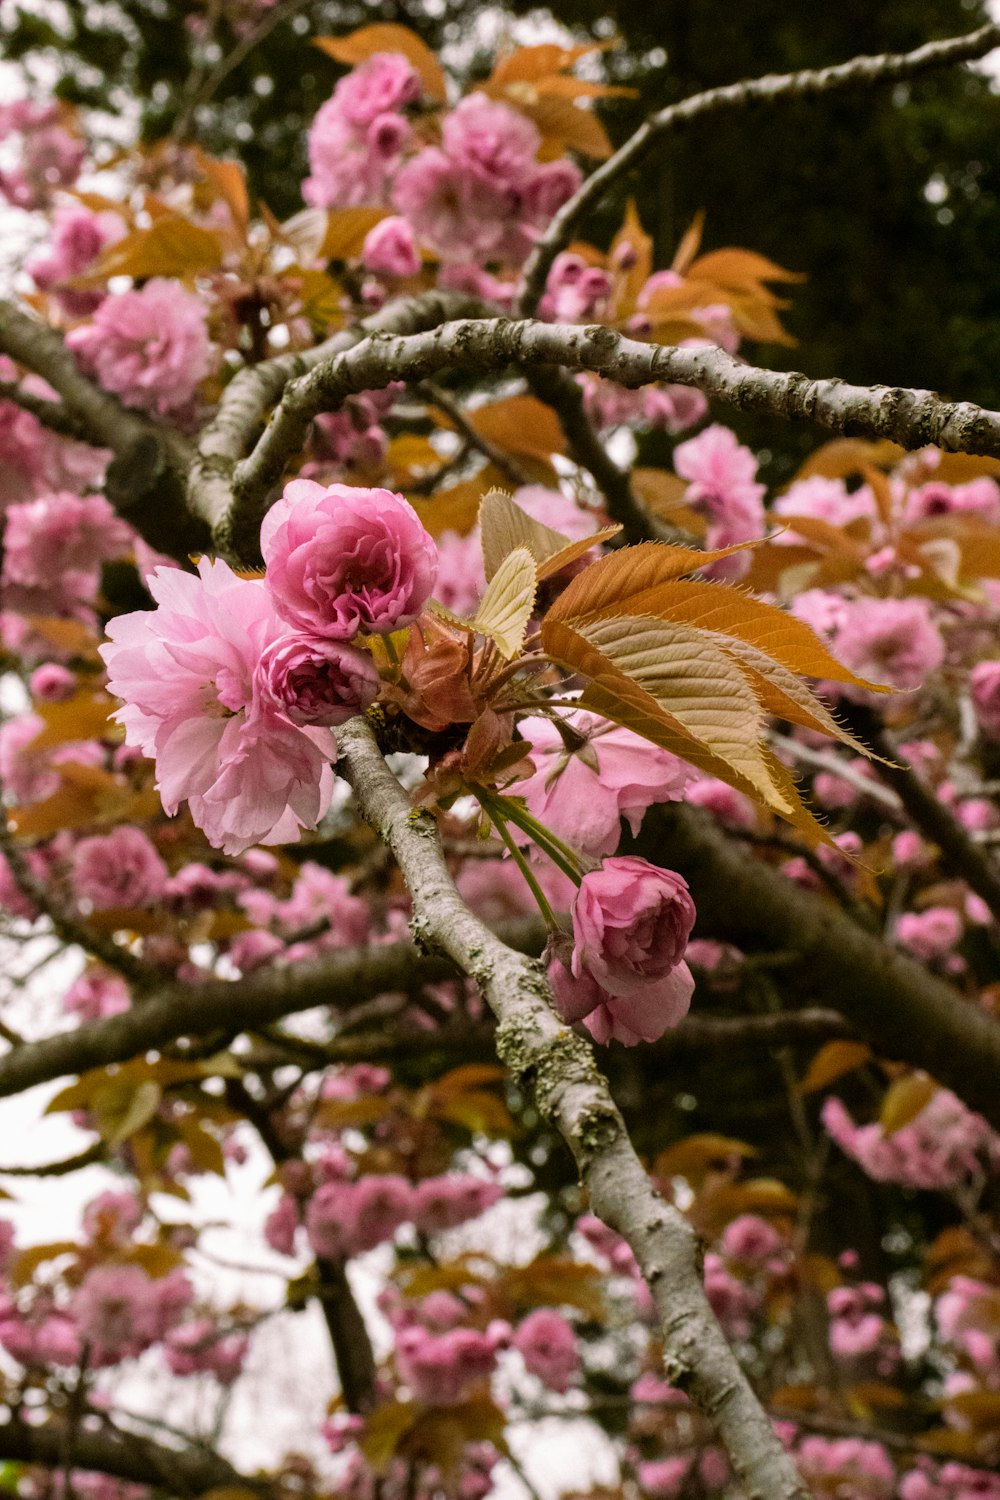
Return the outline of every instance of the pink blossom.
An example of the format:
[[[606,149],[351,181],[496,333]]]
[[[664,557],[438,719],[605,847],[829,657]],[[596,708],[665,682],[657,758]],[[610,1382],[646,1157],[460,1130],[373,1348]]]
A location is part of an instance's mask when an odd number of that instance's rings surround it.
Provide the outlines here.
[[[367,127],[381,114],[399,110],[419,99],[421,89],[419,77],[405,57],[399,53],[379,51],[355,67],[337,83],[332,99],[341,117],[351,126],[359,129]]]
[[[571,1023],[582,1020],[597,1042],[605,1045],[614,1039],[628,1046],[657,1040],[667,1029],[678,1024],[688,1010],[695,982],[686,963],[681,961],[659,983],[642,985],[626,995],[611,995],[587,972],[576,978],[557,960],[549,967],[548,976],[553,992],[556,1009],[563,1019]]]
[[[873,493],[867,485],[849,492],[843,480],[814,475],[794,482],[782,495],[776,498],[771,508],[774,515],[782,517],[804,516],[821,520],[834,527],[843,528],[858,519],[873,520],[878,515]],[[792,530],[776,537],[776,541],[784,543],[795,539],[796,533]]]
[[[382,220],[371,229],[365,238],[362,249],[362,261],[366,269],[376,274],[393,277],[404,277],[416,275],[420,270],[422,262],[416,245],[412,228],[407,220],[399,216],[391,216]]]
[[[296,1232],[300,1223],[298,1208],[295,1198],[286,1193],[282,1195],[276,1207],[268,1216],[264,1225],[264,1237],[269,1246],[280,1254],[288,1256],[294,1255]]]
[[[723,547],[762,536],[764,527],[763,495],[764,486],[756,482],[757,460],[748,448],[740,445],[733,431],[714,423],[695,437],[679,445],[674,451],[673,460],[675,472],[690,483],[685,497],[688,504],[706,509],[710,522],[707,540],[710,547]]]
[[[45,702],[60,702],[72,697],[77,687],[76,675],[58,663],[50,662],[37,667],[30,677],[29,689],[33,698]]]
[[[546,1387],[562,1395],[569,1389],[572,1378],[579,1368],[580,1361],[575,1332],[565,1317],[553,1309],[539,1308],[524,1318],[515,1331],[512,1343],[524,1361],[527,1370],[538,1377]]]
[[[827,1438],[810,1434],[800,1441],[795,1455],[799,1466],[807,1482],[823,1487],[828,1493],[850,1495],[852,1500],[892,1500],[895,1484],[895,1470],[886,1450],[878,1442],[869,1442],[859,1438]]]
[[[83,839],[75,847],[73,861],[73,883],[77,898],[86,901],[96,910],[118,907],[140,907],[154,905],[164,893],[168,874],[166,866],[149,838],[136,827],[122,826],[105,835]]]
[[[735,827],[751,828],[756,825],[757,815],[752,801],[744,794],[718,779],[711,777],[700,777],[687,784],[682,797],[684,801],[703,808],[722,823]]]
[[[781,1236],[769,1222],[754,1214],[744,1214],[731,1221],[726,1227],[721,1238],[720,1247],[724,1254],[733,1259],[749,1262],[764,1262],[775,1256],[782,1246]]]
[[[91,1021],[103,1019],[128,1009],[131,1003],[128,986],[121,977],[97,966],[92,966],[73,982],[63,998],[63,1009],[68,1013],[77,1015],[81,1021]]]
[[[335,742],[328,728],[299,728],[254,697],[255,668],[265,647],[284,631],[263,581],[238,579],[224,563],[201,559],[196,577],[176,569],[156,569],[147,582],[159,608],[112,619],[107,630],[112,642],[101,649],[109,671],[109,690],[126,703],[117,716],[125,726],[127,740],[157,762],[158,785],[168,815],[187,798],[194,819],[215,845],[234,855],[256,843],[295,841],[302,826],[314,827],[330,803]]]
[[[918,689],[930,672],[940,666],[944,658],[944,643],[931,617],[928,601],[922,598],[894,599],[859,598],[844,604],[834,643],[834,649],[840,660],[859,676],[906,691]],[[859,696],[857,689],[843,689],[845,696]]]
[[[108,1190],[99,1194],[86,1205],[83,1215],[83,1229],[91,1240],[120,1247],[127,1243],[143,1219],[144,1207],[134,1193],[126,1191],[118,1192]]]
[[[125,226],[118,214],[108,213],[96,214],[81,204],[59,204],[55,212],[51,242],[46,253],[35,257],[25,267],[41,291],[55,291],[59,303],[70,316],[85,316],[93,311],[105,297],[105,291],[66,287],[63,283],[87,270],[105,246],[121,237],[125,232]]]
[[[938,1089],[923,1110],[909,1123],[887,1136],[879,1123],[857,1126],[838,1097],[827,1098],[820,1114],[828,1135],[877,1182],[894,1182],[919,1188],[952,1189],[981,1171],[981,1160],[1000,1164],[1000,1140],[982,1117],[968,1110],[949,1090]]]
[[[323,1183],[311,1198],[306,1213],[306,1228],[312,1248],[318,1256],[338,1261],[374,1248],[392,1237],[401,1224],[412,1216],[413,1193],[405,1179],[399,1176],[372,1174],[356,1182],[332,1181]]]
[[[92,1347],[94,1363],[110,1364],[139,1354],[156,1337],[155,1318],[151,1304],[153,1284],[139,1267],[107,1265],[90,1270],[73,1296],[70,1308],[80,1336]]]
[[[577,164],[564,157],[537,165],[521,188],[522,208],[526,219],[537,228],[545,227],[554,214],[570,199],[580,186],[583,174]]]
[[[35,713],[26,713],[0,723],[0,778],[7,793],[19,803],[29,803],[43,800],[53,794],[59,786],[59,775],[51,770],[50,755],[45,751],[32,751],[32,743],[44,730],[45,722]]]
[[[333,484],[329,489],[301,479],[288,484],[281,499],[269,510],[261,529],[261,547],[267,566],[267,585],[279,614],[296,628],[335,639],[348,639],[361,630],[385,634],[415,620],[431,595],[437,568],[436,547],[411,506],[400,496],[383,489],[362,489]]]
[[[41,209],[50,205],[55,189],[70,186],[76,179],[86,155],[85,143],[59,123],[59,114],[55,105],[37,106],[26,100],[20,100],[5,108],[0,124],[0,136],[14,130],[21,133],[21,155],[17,164],[8,169],[0,169],[0,193],[17,207],[27,210]]]
[[[659,984],[681,963],[696,913],[685,880],[674,872],[657,867],[635,856],[607,859],[600,869],[585,874],[572,909],[574,945],[571,969],[577,980],[586,973],[612,995],[631,996],[645,987]]]
[[[498,259],[511,217],[511,198],[501,183],[486,179],[458,165],[439,147],[427,147],[410,160],[398,174],[392,192],[392,202],[397,212],[410,222],[418,240],[446,260],[459,262]]]
[[[577,712],[564,715],[559,722],[566,727],[562,734],[555,721],[528,718],[519,725],[519,732],[529,746],[534,773],[515,785],[535,818],[584,852],[597,856],[610,854],[619,844],[621,818],[625,818],[634,834],[638,832],[644,812],[652,805],[681,798],[692,772],[672,753],[654,746],[633,732],[592,714]]]
[[[969,679],[972,702],[981,733],[988,738],[1000,740],[1000,661],[981,661],[972,668]]]
[[[303,198],[313,207],[329,209],[385,202],[392,164],[372,149],[366,134],[361,135],[344,120],[335,99],[331,98],[320,109],[309,130],[308,146],[311,175],[302,185]]]
[[[458,166],[519,191],[523,189],[527,176],[532,172],[540,142],[538,130],[526,116],[504,104],[491,100],[485,93],[475,92],[464,97],[444,120],[442,133],[445,150]]]
[[[995,480],[985,475],[964,484],[951,486],[935,480],[907,493],[903,519],[909,524],[940,516],[960,513],[978,515],[991,524],[1000,523],[1000,489]]]
[[[574,541],[585,539],[607,523],[607,516],[602,512],[589,509],[561,491],[544,485],[523,485],[514,491],[513,498],[518,507],[543,524]]]
[[[683,1487],[693,1463],[692,1457],[678,1455],[661,1459],[641,1461],[636,1468],[636,1475],[641,1489],[655,1500],[674,1500],[682,1494]]]
[[[120,396],[125,404],[164,416],[187,406],[201,381],[210,373],[214,357],[206,326],[206,311],[200,300],[169,279],[152,277],[143,287],[105,298],[88,325],[72,329],[65,340],[87,372],[94,375],[106,389]]]
[[[231,1386],[241,1372],[249,1349],[249,1337],[244,1334],[222,1335],[211,1320],[202,1317],[173,1330],[168,1334],[165,1346],[166,1364],[173,1374],[180,1376],[209,1373],[223,1386]]]
[[[482,556],[481,538],[477,529],[464,536],[452,530],[445,531],[436,538],[439,562],[435,591],[435,598],[448,609],[463,617],[474,615],[486,585]]]
[[[69,574],[80,581],[74,590],[82,595],[92,592],[97,582],[96,571],[103,562],[121,556],[131,545],[132,532],[103,496],[80,497],[63,490],[22,504],[11,505],[7,510],[4,543],[3,583],[50,589],[55,576]]]
[[[502,1198],[504,1189],[496,1182],[461,1174],[448,1175],[424,1179],[413,1188],[412,1218],[423,1233],[434,1233],[455,1227],[480,1215]]]
[[[489,1377],[495,1366],[501,1336],[497,1330],[481,1331],[469,1328],[454,1328],[436,1335],[418,1325],[401,1329],[397,1335],[396,1358],[398,1372],[416,1400],[438,1405],[453,1405],[465,1399],[471,1386]]]
[[[932,906],[919,913],[909,912],[900,916],[896,926],[896,940],[926,963],[943,957],[952,951],[961,938],[963,927],[961,916],[952,907]]]
[[[279,638],[264,650],[257,668],[259,696],[297,725],[337,725],[366,710],[376,697],[380,686],[379,676],[370,655],[343,642],[295,634]]]

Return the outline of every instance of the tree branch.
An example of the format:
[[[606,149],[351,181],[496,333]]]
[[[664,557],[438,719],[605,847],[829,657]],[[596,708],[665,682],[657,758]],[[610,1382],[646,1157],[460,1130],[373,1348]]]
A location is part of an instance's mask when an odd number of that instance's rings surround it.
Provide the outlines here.
[[[430,381],[424,381],[416,387],[417,393],[428,403],[437,407],[465,441],[466,446],[478,451],[503,474],[508,481],[515,486],[530,484],[530,477],[513,456],[500,448],[489,439],[478,432],[459,404],[450,394]]]
[[[826,1003],[838,1010],[881,1056],[922,1067],[1000,1130],[1000,1103],[995,1082],[1000,1072],[1000,1025],[945,982],[841,912],[836,906],[805,891],[765,864],[747,855],[702,812],[670,803],[648,814],[636,850],[668,864],[686,878],[698,911],[697,932],[747,948],[766,946],[796,955],[777,980],[790,1003]]]
[[[456,318],[474,318],[482,313],[484,305],[462,294],[433,291],[417,297],[395,301],[350,329],[337,333],[312,349],[276,357],[241,370],[224,389],[217,411],[198,439],[197,449],[188,468],[187,491],[190,510],[211,529],[215,549],[237,560],[251,560],[259,556],[258,532],[267,501],[267,486],[234,503],[232,480],[234,466],[244,457],[269,409],[278,400],[289,383],[376,333],[414,334]],[[304,443],[308,427],[307,422],[300,436]]]
[[[584,214],[599,202],[607,190],[640,160],[653,145],[703,116],[814,96],[855,87],[897,81],[946,66],[979,58],[1000,44],[1000,26],[990,24],[968,35],[929,43],[909,53],[860,56],[840,65],[782,75],[773,75],[711,89],[664,108],[650,116],[613,156],[595,170],[555,215],[528,258],[518,310],[522,316],[532,316],[540,302],[553,261],[567,243]]]
[[[87,433],[82,423],[75,417],[58,401],[38,396],[24,389],[19,381],[0,381],[0,400],[14,403],[33,416],[41,423],[55,433],[73,440],[87,442]]]
[[[540,964],[513,952],[465,907],[450,877],[432,816],[416,811],[384,761],[368,723],[356,718],[339,729],[340,770],[354,790],[360,812],[395,854],[413,901],[411,928],[420,946],[446,955],[477,983],[498,1020],[497,1050],[519,1080],[531,1083],[539,1111],[556,1125],[573,1154],[594,1212],[625,1237],[634,1252],[659,1310],[668,1379],[683,1388],[714,1423],[751,1500],[803,1500],[806,1492],[725,1340],[704,1295],[697,1265],[694,1233],[680,1214],[657,1195],[629,1140],[624,1123],[587,1044],[560,1021],[551,1006],[551,993]]]
[[[36,1426],[14,1420],[0,1424],[0,1458],[7,1461],[37,1464],[52,1468],[67,1464],[82,1469],[106,1474],[135,1483],[146,1484],[170,1494],[200,1495],[209,1489],[234,1487],[264,1494],[273,1491],[271,1483],[240,1474],[223,1458],[209,1449],[173,1449],[143,1437],[113,1429],[100,1431],[76,1430],[67,1448],[67,1434],[62,1424],[52,1421]]]
[[[1000,414],[968,403],[951,403],[928,391],[889,387],[858,387],[836,378],[814,380],[798,372],[780,372],[749,366],[717,347],[687,349],[641,343],[598,325],[572,325],[500,319],[454,321],[413,336],[374,335],[288,384],[271,421],[251,455],[232,471],[236,514],[257,513],[270,487],[280,479],[289,456],[300,449],[313,418],[321,411],[335,409],[349,396],[364,390],[379,389],[396,380],[419,381],[446,368],[480,370],[559,365],[567,369],[594,371],[624,386],[635,387],[661,380],[694,387],[741,410],[812,422],[831,431],[873,438],[888,437],[908,449],[934,444],[945,450],[1000,456]]]
[[[316,1006],[354,1005],[377,995],[456,977],[454,963],[444,956],[423,957],[407,942],[369,948],[340,950],[289,968],[261,970],[237,983],[219,980],[197,985],[169,984],[144,998],[139,1007],[12,1050],[0,1057],[0,1097],[10,1096],[42,1082],[123,1061],[186,1036],[200,1036],[222,1028],[236,1034]],[[503,935],[512,946],[527,952],[540,952],[545,934],[540,920],[529,919],[507,925]]]
[[[105,493],[113,505],[156,549],[183,559],[191,552],[206,550],[207,534],[185,507],[182,478],[192,457],[189,445],[180,434],[127,407],[87,378],[80,370],[59,333],[10,302],[0,299],[0,350],[45,379],[58,394],[68,417],[78,424],[87,443],[109,448],[115,456],[105,478]]]

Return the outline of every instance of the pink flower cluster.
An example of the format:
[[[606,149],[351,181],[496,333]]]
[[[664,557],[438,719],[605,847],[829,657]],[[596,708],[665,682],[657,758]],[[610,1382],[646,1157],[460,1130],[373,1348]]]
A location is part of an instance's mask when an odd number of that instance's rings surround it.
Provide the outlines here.
[[[269,571],[266,580],[239,579],[225,563],[201,559],[196,577],[172,568],[156,568],[147,580],[158,609],[117,618],[107,627],[111,643],[102,647],[111,691],[125,702],[118,714],[129,742],[157,761],[158,785],[168,815],[187,799],[193,816],[213,844],[234,855],[257,843],[295,841],[304,827],[315,827],[329,805],[336,745],[331,727],[364,710],[377,694],[378,676],[370,655],[347,642],[360,631],[387,632],[417,617],[434,585],[436,549],[407,502],[385,490],[322,489],[308,481],[294,481],[266,519],[261,543]]]
[[[206,311],[200,299],[182,289],[176,281],[155,277],[139,288],[104,298],[90,322],[70,330],[65,340],[86,372],[95,377],[105,389],[118,395],[125,405],[143,409],[161,416],[177,413],[189,406],[200,382],[211,372],[215,358],[206,325]]]
[[[412,133],[404,110],[420,98],[420,79],[405,57],[396,53],[377,53],[339,81],[330,99],[320,109],[309,132],[309,160],[312,175],[303,184],[303,197],[314,207],[337,208],[385,202],[389,183]]]
[[[557,956],[548,967],[558,1013],[569,1023],[583,1020],[597,1041],[604,1043],[617,1039],[628,1045],[656,1039],[685,1016],[695,984],[683,957],[696,912],[685,882],[678,874],[654,866],[635,856],[606,859],[600,869],[585,874],[572,906],[573,948],[568,964]]]
[[[677,474],[690,482],[685,497],[686,503],[705,512],[709,523],[706,538],[708,548],[722,548],[761,537],[764,532],[763,485],[756,481],[757,460],[748,448],[741,445],[733,432],[720,424],[714,424],[674,449],[673,462]]]
[[[87,151],[83,140],[66,128],[59,106],[55,103],[37,104],[25,98],[0,107],[0,141],[15,134],[20,136],[20,158],[14,166],[0,170],[0,192],[12,205],[25,210],[41,209],[49,204],[55,191],[73,185],[82,166]]]
[[[842,1150],[860,1164],[867,1175],[879,1182],[893,1182],[912,1187],[950,1191],[978,1173],[984,1161],[996,1169],[1000,1164],[1000,1139],[981,1116],[968,1110],[955,1095],[944,1089],[938,1089],[924,1109],[909,1123],[888,1136],[879,1123],[857,1126],[839,1098],[829,1097],[820,1113],[826,1131]]]
[[[133,534],[130,527],[118,517],[108,501],[100,495],[83,498],[63,490],[7,507],[2,578],[5,606],[31,613],[74,613],[92,601],[98,586],[101,563],[121,556],[130,549]]]
[[[580,183],[580,171],[568,160],[537,163],[540,135],[530,119],[478,92],[465,97],[443,120],[441,146],[427,146],[401,169],[393,191],[394,207],[410,222],[418,239],[449,262],[484,264],[490,262],[521,263],[537,234]]]

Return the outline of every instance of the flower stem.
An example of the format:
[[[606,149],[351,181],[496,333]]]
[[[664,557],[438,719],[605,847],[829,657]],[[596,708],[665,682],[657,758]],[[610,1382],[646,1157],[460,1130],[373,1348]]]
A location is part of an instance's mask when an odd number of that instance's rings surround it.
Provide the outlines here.
[[[499,814],[495,808],[491,807],[486,809],[492,823],[514,859],[526,881],[549,929],[553,931],[560,930],[558,922],[547,899],[527,861],[510,834],[503,816]]]

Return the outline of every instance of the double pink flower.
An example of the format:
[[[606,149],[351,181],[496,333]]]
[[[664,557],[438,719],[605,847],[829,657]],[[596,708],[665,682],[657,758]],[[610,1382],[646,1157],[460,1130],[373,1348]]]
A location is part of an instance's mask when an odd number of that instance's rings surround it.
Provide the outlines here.
[[[695,984],[683,957],[696,913],[687,885],[681,877],[632,855],[605,860],[601,868],[585,875],[572,907],[573,951],[568,966],[557,958],[548,969],[557,1008],[567,1022],[583,1020],[597,1041],[617,1039],[628,1045],[655,1040],[685,1016]]]

